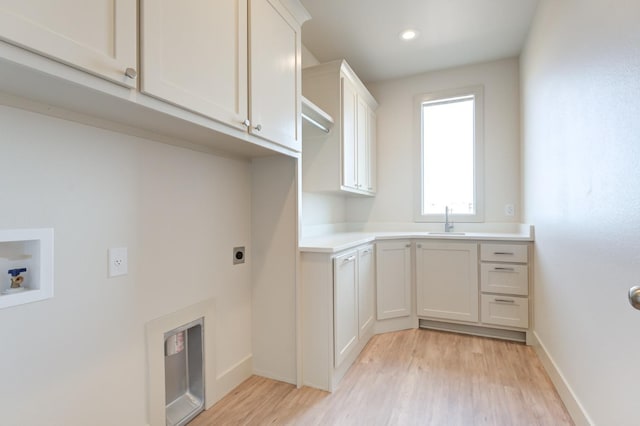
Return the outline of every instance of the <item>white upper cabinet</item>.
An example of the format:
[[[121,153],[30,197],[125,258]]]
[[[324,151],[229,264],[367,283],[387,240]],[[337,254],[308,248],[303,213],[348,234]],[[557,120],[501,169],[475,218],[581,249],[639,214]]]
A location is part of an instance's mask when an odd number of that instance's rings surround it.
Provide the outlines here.
[[[90,125],[96,117],[161,137],[161,141],[188,143],[244,156],[263,156],[271,152],[299,157],[301,149],[302,118],[301,71],[301,25],[311,17],[298,0],[193,0],[186,2],[163,0],[57,0],[0,0],[0,70],[5,78],[0,80],[0,91],[37,102],[46,113],[54,108],[77,113]]]
[[[0,39],[129,87],[136,87],[136,79],[133,73],[137,71],[137,0],[55,0],[0,0]],[[127,68],[131,77],[127,77]]]
[[[215,119],[237,128],[244,128],[243,122],[248,119],[247,56],[247,0],[227,0],[214,2],[203,0],[180,2],[169,0],[141,0],[141,49],[142,69],[141,90],[145,93]]]
[[[370,187],[369,183],[370,177],[369,151],[370,147],[368,126],[369,114],[369,108],[365,101],[361,98],[358,98],[356,120],[357,124],[356,143],[356,150],[357,154],[356,169],[357,174],[356,187],[358,189],[369,191]]]
[[[303,72],[303,92],[306,97],[336,119],[334,126],[327,136],[309,138],[305,137],[303,151],[303,190],[310,192],[345,192],[353,194],[371,196],[375,195],[376,127],[375,111],[377,103],[357,76],[345,61],[341,60],[306,68]]]
[[[288,0],[285,7],[279,0],[235,0],[178,2],[167,0],[142,0],[142,53],[142,91],[148,94],[239,129],[247,130],[253,135],[297,151],[301,148],[301,51],[300,26],[309,16],[297,2]]]
[[[370,193],[376,193],[377,189],[376,185],[377,165],[377,123],[375,111],[369,107],[368,110],[366,132],[367,130],[367,142],[366,147],[367,151],[366,155],[365,164],[368,166],[366,174],[366,187]]]
[[[251,123],[250,132],[255,135],[298,151],[301,149],[301,36],[300,23],[296,22],[288,11],[277,0],[251,0],[250,5],[250,119]]]
[[[341,118],[342,130],[342,185],[352,189],[356,189],[359,177],[357,164],[359,160],[358,143],[359,126],[357,121],[359,104],[356,89],[347,79],[341,77],[342,114]]]

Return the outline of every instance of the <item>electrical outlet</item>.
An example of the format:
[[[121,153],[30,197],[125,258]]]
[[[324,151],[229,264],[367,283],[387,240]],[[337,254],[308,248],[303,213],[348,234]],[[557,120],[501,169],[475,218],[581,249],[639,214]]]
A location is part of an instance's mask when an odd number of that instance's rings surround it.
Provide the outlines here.
[[[126,247],[122,248],[110,248],[108,251],[108,274],[109,278],[118,276],[127,275],[128,271],[128,255],[127,248]]]
[[[512,217],[515,215],[515,208],[513,204],[505,204],[504,208],[504,212],[505,216]]]
[[[233,263],[234,265],[238,264],[242,264],[245,263],[245,247],[234,247],[233,250]]]

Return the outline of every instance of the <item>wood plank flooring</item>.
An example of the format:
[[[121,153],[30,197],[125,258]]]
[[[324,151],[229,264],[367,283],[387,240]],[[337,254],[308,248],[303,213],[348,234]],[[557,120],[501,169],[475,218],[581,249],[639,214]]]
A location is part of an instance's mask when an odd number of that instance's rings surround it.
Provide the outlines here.
[[[189,426],[232,425],[365,425],[369,426],[396,425],[472,426],[479,425],[574,425],[570,417],[532,348],[516,343],[436,331],[418,329],[384,334],[374,336],[333,394],[306,387],[298,390],[292,385],[254,376],[243,383],[209,410],[203,413],[191,422]]]

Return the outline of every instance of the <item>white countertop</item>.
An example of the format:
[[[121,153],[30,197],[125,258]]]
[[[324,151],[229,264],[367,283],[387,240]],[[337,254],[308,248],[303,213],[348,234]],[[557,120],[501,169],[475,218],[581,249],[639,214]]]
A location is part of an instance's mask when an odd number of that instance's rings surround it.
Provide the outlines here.
[[[343,232],[331,233],[303,238],[300,243],[299,250],[303,252],[335,253],[361,245],[379,240],[398,239],[420,239],[453,240],[494,241],[519,241],[528,242],[534,240],[532,226],[527,233],[526,229],[516,233],[494,232],[474,232],[456,233],[426,232],[415,231],[405,232],[396,231],[390,232],[386,231],[382,232],[373,231],[369,232]]]

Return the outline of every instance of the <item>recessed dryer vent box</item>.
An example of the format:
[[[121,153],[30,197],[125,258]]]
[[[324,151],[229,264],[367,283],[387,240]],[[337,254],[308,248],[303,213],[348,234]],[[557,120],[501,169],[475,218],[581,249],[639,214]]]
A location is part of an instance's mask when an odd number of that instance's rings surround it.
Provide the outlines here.
[[[203,330],[204,322],[202,318],[169,331],[164,334],[165,344],[165,388],[166,426],[184,426],[204,409],[205,394],[204,385],[204,359]]]

